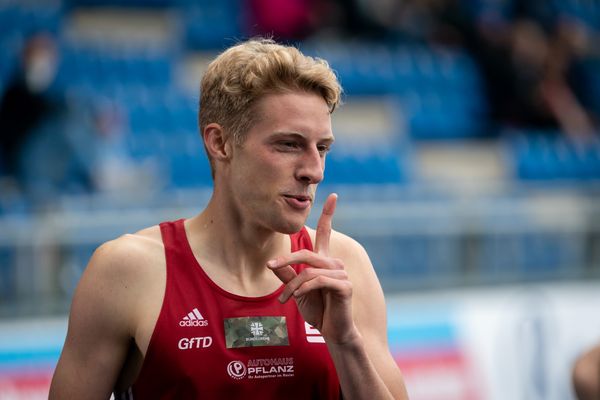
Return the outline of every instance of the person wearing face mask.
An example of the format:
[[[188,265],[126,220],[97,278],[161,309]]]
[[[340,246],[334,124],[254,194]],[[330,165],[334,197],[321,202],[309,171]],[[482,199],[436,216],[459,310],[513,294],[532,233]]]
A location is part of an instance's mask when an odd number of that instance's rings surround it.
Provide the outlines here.
[[[59,58],[59,49],[52,34],[40,33],[30,37],[24,44],[20,66],[0,100],[0,192],[16,195],[35,207],[44,206],[58,195],[65,193],[88,193],[96,189],[93,178],[93,161],[97,152],[93,142],[94,126],[90,116],[95,112],[94,103],[68,98],[57,81]]]
[[[22,54],[20,66],[5,89],[0,100],[0,173],[12,180],[18,185],[22,179],[21,159],[24,146],[33,133],[43,124],[63,111],[62,102],[57,98],[50,95],[49,90],[55,78],[57,69],[57,50],[53,38],[46,34],[36,34],[26,41]]]

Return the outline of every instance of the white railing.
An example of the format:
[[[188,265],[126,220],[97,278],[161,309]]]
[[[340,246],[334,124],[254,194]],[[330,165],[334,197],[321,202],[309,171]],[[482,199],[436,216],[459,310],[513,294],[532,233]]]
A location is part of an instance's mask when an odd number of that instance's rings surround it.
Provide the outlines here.
[[[319,199],[332,190],[341,193],[333,227],[352,236],[365,245],[377,270],[384,287],[388,291],[464,285],[559,279],[581,279],[600,276],[600,191],[562,188],[523,188],[476,194],[468,191],[438,191],[412,187],[353,187],[321,188],[315,210],[309,219],[309,225],[314,226],[320,208]],[[70,298],[73,289],[94,248],[102,242],[162,221],[191,216],[199,212],[209,199],[210,190],[198,190],[159,195],[144,199],[102,196],[65,198],[50,211],[26,215],[0,215],[0,301],[5,304],[4,311],[18,307],[37,311],[63,309]]]

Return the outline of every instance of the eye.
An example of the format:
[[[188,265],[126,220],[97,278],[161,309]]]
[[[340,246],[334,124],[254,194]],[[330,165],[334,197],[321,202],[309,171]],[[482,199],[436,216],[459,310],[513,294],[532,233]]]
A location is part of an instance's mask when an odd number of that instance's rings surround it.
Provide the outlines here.
[[[329,144],[321,144],[323,145],[318,145],[317,148],[320,154],[324,155],[330,151],[331,147]]]
[[[291,151],[296,150],[300,148],[300,144],[298,142],[294,141],[282,141],[277,143],[277,147],[283,151]]]

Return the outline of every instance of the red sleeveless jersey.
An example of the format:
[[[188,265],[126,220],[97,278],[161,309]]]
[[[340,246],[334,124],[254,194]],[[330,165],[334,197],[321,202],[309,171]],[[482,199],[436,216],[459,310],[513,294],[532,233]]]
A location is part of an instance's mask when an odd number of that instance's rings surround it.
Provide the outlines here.
[[[273,293],[260,297],[244,297],[227,292],[215,284],[206,274],[194,256],[186,236],[183,220],[160,224],[166,255],[166,288],[163,302],[139,377],[127,393],[121,393],[116,399],[331,399],[341,399],[341,392],[334,365],[322,336],[303,320],[293,299],[284,304],[279,304],[278,297],[283,290],[283,286]],[[308,232],[303,228],[299,233],[291,235],[292,251],[303,249],[313,250]],[[300,272],[305,265],[296,265],[295,269]]]

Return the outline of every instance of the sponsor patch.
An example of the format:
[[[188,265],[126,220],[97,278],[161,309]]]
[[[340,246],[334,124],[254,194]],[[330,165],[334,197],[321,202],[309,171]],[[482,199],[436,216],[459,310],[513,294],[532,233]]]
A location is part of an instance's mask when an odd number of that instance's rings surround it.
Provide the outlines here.
[[[282,357],[280,358],[250,359],[245,363],[239,360],[231,361],[227,366],[227,372],[231,378],[236,380],[247,379],[261,379],[284,378],[289,378],[293,377],[295,373],[294,366],[294,357]]]
[[[261,317],[250,317],[230,318],[224,319],[224,326],[227,348],[253,347],[264,346],[285,346],[289,345],[288,334],[286,320],[285,316],[263,316]]]

